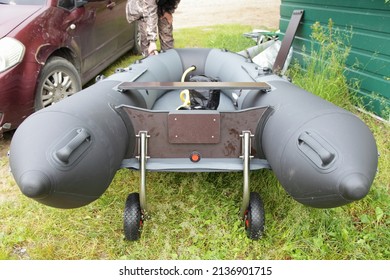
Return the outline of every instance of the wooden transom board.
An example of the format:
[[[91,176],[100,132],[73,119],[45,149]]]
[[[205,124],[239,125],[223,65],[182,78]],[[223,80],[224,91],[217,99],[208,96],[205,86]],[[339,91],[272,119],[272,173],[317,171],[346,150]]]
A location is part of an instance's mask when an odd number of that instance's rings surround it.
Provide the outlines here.
[[[194,152],[199,153],[202,158],[236,158],[242,155],[241,146],[241,135],[243,131],[249,131],[257,137],[261,135],[255,135],[263,117],[269,114],[264,113],[271,108],[267,107],[257,107],[248,109],[229,112],[220,112],[212,110],[181,110],[169,112],[148,110],[124,105],[120,107],[125,111],[131,122],[134,130],[134,134],[138,135],[140,131],[146,131],[148,135],[147,155],[152,158],[187,158]],[[252,144],[251,155],[256,156],[256,151]],[[134,155],[138,155],[138,145],[136,145]]]

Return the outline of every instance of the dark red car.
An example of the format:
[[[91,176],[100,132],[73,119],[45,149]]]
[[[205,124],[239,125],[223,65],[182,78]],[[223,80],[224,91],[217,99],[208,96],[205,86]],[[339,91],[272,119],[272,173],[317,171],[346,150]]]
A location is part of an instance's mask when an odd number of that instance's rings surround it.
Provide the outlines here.
[[[127,22],[125,10],[126,0],[0,0],[0,137],[3,131],[15,129],[27,116],[40,109],[58,101],[80,90],[82,86],[93,78],[127,51],[134,48],[138,51],[136,24]]]

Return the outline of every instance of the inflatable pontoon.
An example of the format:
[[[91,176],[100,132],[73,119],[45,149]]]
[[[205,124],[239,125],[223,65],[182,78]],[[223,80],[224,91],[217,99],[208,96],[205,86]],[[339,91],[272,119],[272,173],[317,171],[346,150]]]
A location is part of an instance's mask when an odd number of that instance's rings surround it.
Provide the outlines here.
[[[139,193],[130,193],[125,204],[124,217],[124,230],[126,239],[135,240],[139,238],[143,223],[147,216],[146,171],[226,172],[235,171],[243,172],[243,197],[240,212],[249,238],[258,239],[262,234],[264,227],[264,210],[260,195],[250,191],[249,171],[266,168],[272,170],[285,190],[298,202],[312,207],[325,208],[341,206],[363,198],[369,191],[377,170],[378,156],[375,140],[369,128],[355,115],[328,102],[292,84],[267,69],[262,69],[243,56],[225,50],[213,49],[175,49],[141,60],[58,103],[37,112],[26,119],[13,135],[10,151],[10,166],[14,177],[23,194],[49,206],[61,208],[81,207],[99,198],[109,186],[118,169],[125,168],[140,170],[141,178]]]

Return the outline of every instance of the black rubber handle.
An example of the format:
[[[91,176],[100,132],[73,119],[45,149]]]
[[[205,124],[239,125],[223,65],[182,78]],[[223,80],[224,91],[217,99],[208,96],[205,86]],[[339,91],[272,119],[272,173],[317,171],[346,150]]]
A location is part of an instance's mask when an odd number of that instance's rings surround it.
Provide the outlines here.
[[[331,163],[335,157],[335,154],[329,151],[312,135],[308,132],[304,132],[299,136],[298,141],[299,145],[306,145],[318,155],[322,162],[322,165],[325,166]]]
[[[63,148],[59,149],[56,153],[57,158],[64,163],[68,163],[71,155],[81,144],[90,139],[90,136],[88,132],[84,129],[79,129],[76,136],[67,143]]]

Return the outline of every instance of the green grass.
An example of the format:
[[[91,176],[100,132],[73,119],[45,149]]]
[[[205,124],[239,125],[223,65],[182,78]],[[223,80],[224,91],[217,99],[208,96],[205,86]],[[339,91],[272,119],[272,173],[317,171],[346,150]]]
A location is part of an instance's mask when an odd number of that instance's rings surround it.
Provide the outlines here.
[[[141,239],[136,242],[123,241],[123,211],[125,199],[130,192],[138,191],[139,181],[139,172],[124,170],[118,171],[111,185],[101,198],[83,208],[64,210],[47,207],[23,196],[20,192],[8,170],[8,157],[0,157],[0,259],[204,259],[361,259],[390,259],[389,241],[390,237],[390,196],[389,192],[390,172],[390,134],[388,125],[356,111],[372,130],[376,139],[380,153],[378,174],[367,197],[349,205],[332,209],[317,209],[306,207],[296,202],[284,191],[271,171],[265,170],[250,173],[251,190],[260,192],[264,202],[266,213],[266,227],[264,237],[258,241],[247,240],[242,222],[238,216],[241,199],[242,173],[147,173],[147,192],[151,218],[145,224]],[[241,35],[253,29],[248,26],[228,25],[199,28],[183,29],[175,32],[176,47],[215,47],[238,51],[252,45],[252,41]],[[126,56],[104,72],[108,76],[118,67],[126,67],[138,57]],[[345,99],[344,95],[342,105],[354,110]],[[325,79],[319,83],[324,85],[329,82]],[[295,75],[294,82],[299,80]]]

